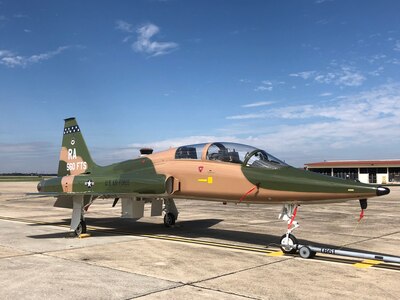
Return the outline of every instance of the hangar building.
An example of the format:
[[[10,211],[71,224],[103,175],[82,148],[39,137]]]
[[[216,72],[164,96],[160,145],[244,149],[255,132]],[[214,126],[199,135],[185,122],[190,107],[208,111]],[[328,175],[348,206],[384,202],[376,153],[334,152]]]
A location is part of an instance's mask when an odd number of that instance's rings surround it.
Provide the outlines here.
[[[365,183],[376,183],[381,184],[400,183],[400,159],[396,160],[354,160],[332,161],[328,161],[309,163],[305,164],[305,169],[326,175],[333,176],[345,179],[358,180]]]

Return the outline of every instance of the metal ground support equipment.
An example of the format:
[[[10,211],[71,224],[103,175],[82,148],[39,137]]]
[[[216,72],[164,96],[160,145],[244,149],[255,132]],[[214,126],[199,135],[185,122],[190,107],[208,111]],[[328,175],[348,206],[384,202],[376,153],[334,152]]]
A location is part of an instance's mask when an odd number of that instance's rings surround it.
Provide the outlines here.
[[[314,257],[318,253],[342,256],[352,257],[364,259],[368,259],[375,260],[392,263],[400,263],[400,257],[396,256],[391,256],[360,252],[344,250],[330,248],[307,245],[295,244],[294,249],[298,250],[301,257],[306,259]]]

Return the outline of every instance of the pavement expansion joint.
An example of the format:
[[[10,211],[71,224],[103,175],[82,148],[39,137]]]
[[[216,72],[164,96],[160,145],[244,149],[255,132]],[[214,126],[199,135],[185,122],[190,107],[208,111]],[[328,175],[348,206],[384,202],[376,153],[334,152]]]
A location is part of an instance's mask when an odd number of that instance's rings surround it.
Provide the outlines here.
[[[158,293],[175,289],[185,286],[187,285],[185,284],[176,283],[180,285],[172,286],[167,288],[154,291],[149,292],[147,293],[132,297],[133,298],[127,298],[127,300],[139,298],[144,297],[151,295],[157,294]],[[137,273],[132,273],[135,274]],[[139,275],[141,275],[140,273]]]
[[[396,232],[387,233],[379,236],[371,237],[357,236],[358,237],[363,238],[365,239],[361,240],[344,244],[340,247],[345,247],[360,243],[371,241],[378,239],[384,238],[391,235],[398,234],[400,233],[400,231],[394,231]],[[354,237],[356,235],[351,235],[351,237]]]
[[[252,270],[266,266],[280,263],[285,261],[289,258],[284,258],[279,260],[258,265],[234,271],[219,275],[196,281],[194,281],[187,284],[194,285],[203,282],[209,281],[210,280],[214,280],[223,277],[236,274],[247,271]]]
[[[209,287],[200,286],[193,284],[186,284],[186,286],[192,286],[192,287],[204,289],[212,291],[220,292],[228,295],[237,296],[249,299],[262,300],[262,298],[247,296],[249,295],[245,295],[238,293],[230,292],[218,289],[209,288]]]
[[[53,252],[59,252],[57,251],[54,251],[50,252],[46,252],[39,255],[41,255],[59,259],[70,262],[80,263],[85,264],[99,268],[129,274],[133,274],[144,277],[171,282],[172,283],[177,285],[173,288],[185,285],[185,283],[180,282],[167,279],[160,278],[153,276],[148,275],[125,270],[124,269],[114,268],[104,265],[100,265],[96,263],[89,259],[80,259],[80,260],[63,257],[50,254]]]

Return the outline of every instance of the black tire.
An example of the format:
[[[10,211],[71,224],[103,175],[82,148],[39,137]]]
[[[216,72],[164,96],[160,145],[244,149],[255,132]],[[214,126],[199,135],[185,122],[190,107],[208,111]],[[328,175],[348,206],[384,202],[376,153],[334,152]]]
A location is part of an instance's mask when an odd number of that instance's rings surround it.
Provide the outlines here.
[[[170,227],[174,225],[175,225],[176,218],[173,213],[168,213],[164,215],[164,224],[166,227]]]
[[[299,255],[303,258],[308,259],[313,258],[316,254],[316,252],[312,251],[309,247],[305,246],[304,246],[299,249]]]
[[[76,236],[80,236],[81,234],[85,234],[87,231],[86,222],[82,220],[79,224],[77,228],[76,228],[74,232]]]
[[[295,237],[294,235],[290,234],[288,235],[288,239],[286,234],[285,234],[281,237],[280,242],[280,247],[283,253],[288,254],[294,254],[298,251],[297,250],[295,245],[298,245],[298,241]],[[283,246],[286,245],[288,246]],[[292,246],[294,247],[291,247]]]
[[[86,223],[83,219],[81,222],[82,226],[82,232],[83,234],[87,233],[87,228]]]

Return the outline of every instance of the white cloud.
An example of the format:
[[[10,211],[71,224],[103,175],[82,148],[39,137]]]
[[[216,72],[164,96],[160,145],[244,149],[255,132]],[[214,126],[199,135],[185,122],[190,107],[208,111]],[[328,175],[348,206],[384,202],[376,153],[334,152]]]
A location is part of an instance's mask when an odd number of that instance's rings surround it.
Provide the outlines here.
[[[28,16],[24,14],[18,13],[19,14],[14,14],[13,17],[19,19],[24,18],[28,18]]]
[[[390,60],[387,62],[395,65],[400,65],[400,59],[395,58]]]
[[[58,164],[59,145],[56,146],[51,143],[36,141],[37,142],[14,143],[0,143],[0,172],[55,172],[55,169]]]
[[[262,102],[258,102],[242,105],[242,107],[248,108],[253,107],[257,107],[270,105],[274,103],[275,102],[269,101],[260,101]]]
[[[326,93],[322,93],[318,96],[322,97],[325,97],[332,96],[332,93],[328,92],[324,92]]]
[[[302,166],[305,162],[327,159],[365,159],[398,158],[398,151],[400,144],[397,138],[400,125],[400,84],[392,84],[378,87],[361,93],[339,97],[321,104],[309,104],[271,109],[263,111],[259,114],[245,115],[240,118],[230,118],[240,120],[239,127],[234,124],[228,126],[225,134],[217,135],[191,136],[168,139],[145,143],[135,143],[126,148],[108,150],[98,155],[105,162],[115,161],[131,158],[139,155],[138,149],[145,147],[152,147],[157,151],[188,144],[192,144],[219,141],[234,142],[252,145],[264,149],[296,166]],[[245,128],[246,115],[250,120],[252,116],[257,118],[261,117],[267,120],[258,119],[259,125],[255,131],[253,119]],[[273,123],[269,123],[272,117],[276,119]],[[291,122],[286,121],[291,118]]]
[[[8,50],[3,50],[5,49],[1,50],[0,51],[0,58],[6,56],[10,56],[14,54],[10,51]]]
[[[167,54],[174,50],[175,50],[180,46],[174,42],[164,42],[152,41],[151,39],[160,31],[159,27],[153,24],[149,23],[137,29],[136,31],[138,35],[137,40],[131,45],[134,51],[147,54],[151,56],[157,56]]]
[[[383,118],[387,121],[387,116],[399,117],[393,124],[400,124],[400,90],[400,85],[386,85],[377,89],[351,96],[345,96],[339,97],[334,101],[327,102],[326,104],[308,104],[296,106],[288,106],[271,109],[255,114],[246,114],[228,117],[228,119],[243,119],[262,118],[295,119],[301,119],[324,118],[341,121],[347,121],[354,125],[352,122],[356,121],[360,121],[362,126],[368,126],[365,122],[365,120],[371,121]]]
[[[306,80],[310,78],[317,72],[314,71],[306,71],[302,72],[289,74],[289,76],[294,77],[299,77]]]
[[[261,85],[257,87],[253,90],[256,91],[272,91],[273,89],[273,87],[271,86],[265,86]]]
[[[123,43],[125,43],[132,39],[134,37],[131,35],[129,36],[128,36],[123,39]]]
[[[386,58],[387,56],[384,54],[375,54],[377,55],[373,55],[368,58],[367,57],[368,62],[372,64],[372,63],[376,63],[375,62]]]
[[[374,76],[380,76],[382,73],[384,69],[384,67],[380,66],[382,67],[380,67],[375,70],[368,72],[369,75]]]
[[[365,157],[374,158],[386,156],[385,153],[395,153],[400,144],[394,137],[398,136],[398,128],[400,128],[400,84],[390,84],[357,94],[337,98],[333,101],[326,102],[322,104],[310,104],[277,108],[266,110],[257,114],[247,114],[230,117],[227,119],[243,120],[248,119],[264,119],[269,122],[273,117],[278,125],[268,126],[269,132],[259,134],[256,138],[272,151],[277,153],[281,152],[290,157],[294,156],[295,152],[313,154],[310,158],[314,160],[321,156],[326,158],[327,152],[350,158],[358,158]],[[290,124],[297,120],[296,124],[288,125],[287,119],[293,120]],[[374,155],[373,150],[381,152]],[[257,122],[266,122],[260,120]]]
[[[396,41],[394,49],[396,51],[400,51],[400,40]]]
[[[335,82],[336,85],[355,86],[359,86],[363,84],[363,83],[366,79],[364,75],[357,71],[355,71],[348,67],[342,67],[342,70],[337,73],[337,79]]]
[[[150,142],[146,143],[131,143],[128,147],[119,149],[107,150],[106,153],[102,153],[99,157],[102,157],[103,162],[108,162],[111,160],[117,161],[123,159],[128,159],[134,157],[136,152],[138,157],[139,154],[139,149],[146,147],[152,148],[155,151],[160,151],[184,145],[204,143],[212,142],[216,141],[220,141],[241,142],[238,138],[234,136],[209,136],[205,135],[203,136],[191,136],[176,138],[167,139],[163,140]]]
[[[334,81],[337,76],[336,74],[330,72],[325,74],[320,74],[314,77],[314,80],[320,83],[330,84],[330,83],[334,82]]]
[[[262,84],[258,86],[253,90],[256,91],[272,91],[273,89],[273,84],[272,82],[268,80],[265,80],[260,83]]]
[[[230,116],[226,117],[226,119],[233,120],[238,120],[255,119],[263,119],[267,117],[268,116],[267,113],[252,113],[250,114],[246,114]]]
[[[119,30],[123,32],[126,32],[130,33],[134,32],[133,25],[125,21],[121,20],[117,20],[116,22],[115,29]]]
[[[323,73],[325,72],[308,71],[296,73],[289,74],[289,76],[295,77],[299,77],[305,80],[312,79],[317,82],[327,84],[332,84],[340,86],[349,86],[353,87],[362,85],[366,78],[361,72],[351,67],[346,66],[342,66],[342,67],[336,70],[329,72]]]
[[[56,49],[57,50],[47,52],[45,53],[37,54],[29,56],[21,56],[14,53],[8,50],[0,50],[0,64],[4,65],[11,68],[18,67],[26,67],[32,64],[38,63],[42,61],[48,60],[57,55],[61,53],[72,46],[64,46]]]
[[[46,142],[32,142],[30,143],[0,143],[0,151],[2,155],[15,155],[15,153],[22,154],[24,154],[37,153],[41,151],[45,151],[46,148],[49,148],[50,144]]]

